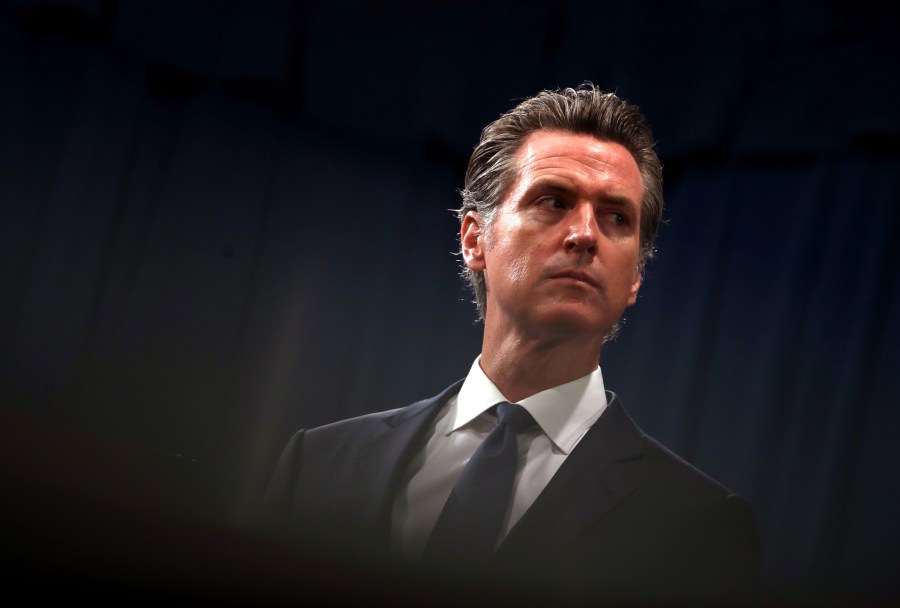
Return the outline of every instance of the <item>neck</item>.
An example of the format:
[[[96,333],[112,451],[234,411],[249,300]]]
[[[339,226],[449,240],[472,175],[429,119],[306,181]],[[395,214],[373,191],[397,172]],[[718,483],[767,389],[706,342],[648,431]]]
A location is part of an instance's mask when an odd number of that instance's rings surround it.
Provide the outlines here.
[[[480,362],[482,370],[508,400],[516,402],[542,391],[577,379],[594,371],[598,365],[602,338],[568,337],[549,338],[545,336],[533,337],[518,331],[498,331],[486,322]]]

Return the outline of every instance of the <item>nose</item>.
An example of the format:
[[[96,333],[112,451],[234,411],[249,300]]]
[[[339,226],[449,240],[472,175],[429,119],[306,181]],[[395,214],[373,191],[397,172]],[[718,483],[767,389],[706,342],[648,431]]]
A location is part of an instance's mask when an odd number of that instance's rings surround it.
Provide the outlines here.
[[[597,249],[597,236],[599,229],[593,208],[590,204],[584,204],[576,207],[571,214],[571,222],[564,243],[566,251],[577,253],[586,252],[593,255]]]

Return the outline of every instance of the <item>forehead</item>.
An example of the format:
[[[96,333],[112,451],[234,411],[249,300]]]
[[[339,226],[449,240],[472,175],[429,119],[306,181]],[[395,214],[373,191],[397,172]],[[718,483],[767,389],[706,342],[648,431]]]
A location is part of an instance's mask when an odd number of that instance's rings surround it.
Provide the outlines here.
[[[643,196],[643,181],[637,164],[630,152],[621,144],[590,135],[551,130],[538,130],[525,137],[514,157],[515,173],[513,177],[520,187],[536,179],[553,176],[588,186],[600,184],[622,190],[621,194],[635,198],[638,203]]]
[[[575,133],[542,129],[530,134],[523,140],[515,154],[515,165],[518,174],[537,172],[551,172],[556,169],[566,172],[585,173],[602,173],[615,172],[626,178],[637,177],[643,187],[637,163],[626,147],[618,143],[582,133]]]

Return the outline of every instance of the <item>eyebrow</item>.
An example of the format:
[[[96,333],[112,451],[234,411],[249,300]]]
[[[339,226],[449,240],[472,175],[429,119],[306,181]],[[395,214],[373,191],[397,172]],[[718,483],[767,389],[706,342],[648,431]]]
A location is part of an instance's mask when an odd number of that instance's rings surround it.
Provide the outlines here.
[[[528,191],[530,193],[537,190],[548,190],[571,196],[576,195],[576,188],[571,185],[567,179],[556,176],[547,176],[535,179]],[[632,201],[628,196],[613,193],[606,195],[602,198],[603,203],[626,208],[639,209],[642,201]]]
[[[544,189],[553,190],[571,195],[575,193],[575,189],[566,179],[556,176],[538,177],[531,185],[529,191]]]

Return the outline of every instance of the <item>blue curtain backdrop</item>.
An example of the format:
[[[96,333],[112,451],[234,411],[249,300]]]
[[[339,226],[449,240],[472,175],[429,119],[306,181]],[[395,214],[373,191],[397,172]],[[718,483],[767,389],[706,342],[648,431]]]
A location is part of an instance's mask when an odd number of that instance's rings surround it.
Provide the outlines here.
[[[766,591],[773,598],[900,598],[895,572],[900,563],[900,457],[892,442],[900,429],[900,251],[900,85],[895,73],[900,45],[896,16],[857,2],[556,2],[440,3],[428,9],[406,2],[176,2],[71,0],[9,3],[0,12],[0,383],[4,407],[50,423],[185,458],[211,517],[235,522],[244,517],[284,442],[295,429],[405,404],[434,393],[465,374],[480,345],[480,329],[457,272],[456,190],[480,128],[523,96],[589,79],[641,105],[655,129],[666,170],[666,220],[637,305],[629,310],[623,334],[603,352],[604,377],[643,428],[753,503],[762,529]]]

